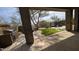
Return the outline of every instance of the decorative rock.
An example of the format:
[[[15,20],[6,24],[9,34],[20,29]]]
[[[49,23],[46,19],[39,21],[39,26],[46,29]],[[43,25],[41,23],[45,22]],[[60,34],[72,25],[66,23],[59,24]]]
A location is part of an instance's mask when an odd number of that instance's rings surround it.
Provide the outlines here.
[[[11,45],[12,43],[12,38],[10,34],[5,34],[7,35],[1,35],[0,38],[0,48],[5,48]]]

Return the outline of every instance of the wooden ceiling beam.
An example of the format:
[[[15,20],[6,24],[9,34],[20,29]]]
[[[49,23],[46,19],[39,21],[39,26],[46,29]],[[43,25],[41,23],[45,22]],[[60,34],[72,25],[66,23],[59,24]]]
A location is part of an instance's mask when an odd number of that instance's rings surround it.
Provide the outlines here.
[[[39,10],[52,11],[57,11],[64,12],[70,9],[75,9],[73,8],[69,7],[71,8],[67,7],[30,7],[31,10]]]

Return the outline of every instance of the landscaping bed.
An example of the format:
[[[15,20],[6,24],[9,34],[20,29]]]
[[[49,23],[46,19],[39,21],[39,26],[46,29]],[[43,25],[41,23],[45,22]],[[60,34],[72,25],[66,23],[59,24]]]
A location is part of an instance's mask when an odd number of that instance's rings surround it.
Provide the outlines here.
[[[41,29],[41,33],[46,36],[56,33],[61,31],[61,30],[53,28],[43,28],[45,29]]]

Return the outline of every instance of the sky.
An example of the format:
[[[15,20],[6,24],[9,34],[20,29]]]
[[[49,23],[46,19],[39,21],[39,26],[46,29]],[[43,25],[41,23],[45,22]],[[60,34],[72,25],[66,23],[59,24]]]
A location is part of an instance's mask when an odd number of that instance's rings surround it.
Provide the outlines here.
[[[49,16],[43,17],[42,19],[51,21],[52,19],[51,18],[52,16],[56,16],[61,19],[65,19],[65,12],[61,12],[55,11],[49,11]]]
[[[3,17],[3,21],[4,20],[8,22],[12,21],[11,20],[10,16],[11,17],[14,15],[18,17],[16,18],[20,18],[19,15],[16,15],[17,9],[18,8],[8,7],[0,7],[0,17]]]
[[[17,8],[11,7],[0,7],[0,17],[3,17],[4,20],[8,22],[12,21],[11,20],[11,18],[10,17],[14,15],[18,16],[16,17],[19,18],[20,18],[20,14],[18,15],[16,15],[16,14]],[[46,16],[41,19],[43,19],[47,20],[51,18],[50,17],[55,15],[62,19],[65,18],[65,12],[60,12],[54,11],[50,11],[49,14],[49,16]]]

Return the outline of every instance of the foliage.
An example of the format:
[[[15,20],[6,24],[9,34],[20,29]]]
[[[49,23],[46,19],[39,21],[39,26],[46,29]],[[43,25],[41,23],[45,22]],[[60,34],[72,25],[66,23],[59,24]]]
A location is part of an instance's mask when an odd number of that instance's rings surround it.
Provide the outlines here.
[[[41,29],[42,34],[46,36],[59,32],[60,30],[52,28],[44,28],[46,29]]]
[[[59,26],[60,17],[59,19],[58,16],[55,15],[50,18],[54,21],[55,26]]]
[[[65,25],[65,20],[60,20],[59,22],[53,21],[55,22],[51,22],[51,26],[53,27],[56,27],[58,25],[60,27]]]
[[[0,24],[8,24],[8,23],[5,19],[4,21],[4,17],[0,16]]]
[[[61,26],[65,25],[65,20],[63,19],[57,18],[59,17],[55,15],[50,18],[53,20],[52,24],[53,22],[54,26]]]
[[[55,15],[51,17],[51,19],[57,22],[61,19],[59,18],[57,18],[59,17]]]
[[[65,24],[65,20],[61,20],[60,22],[59,20],[59,26],[64,26]]]
[[[44,20],[39,22],[39,27],[42,28],[49,28],[50,26],[50,22],[48,22]]]

